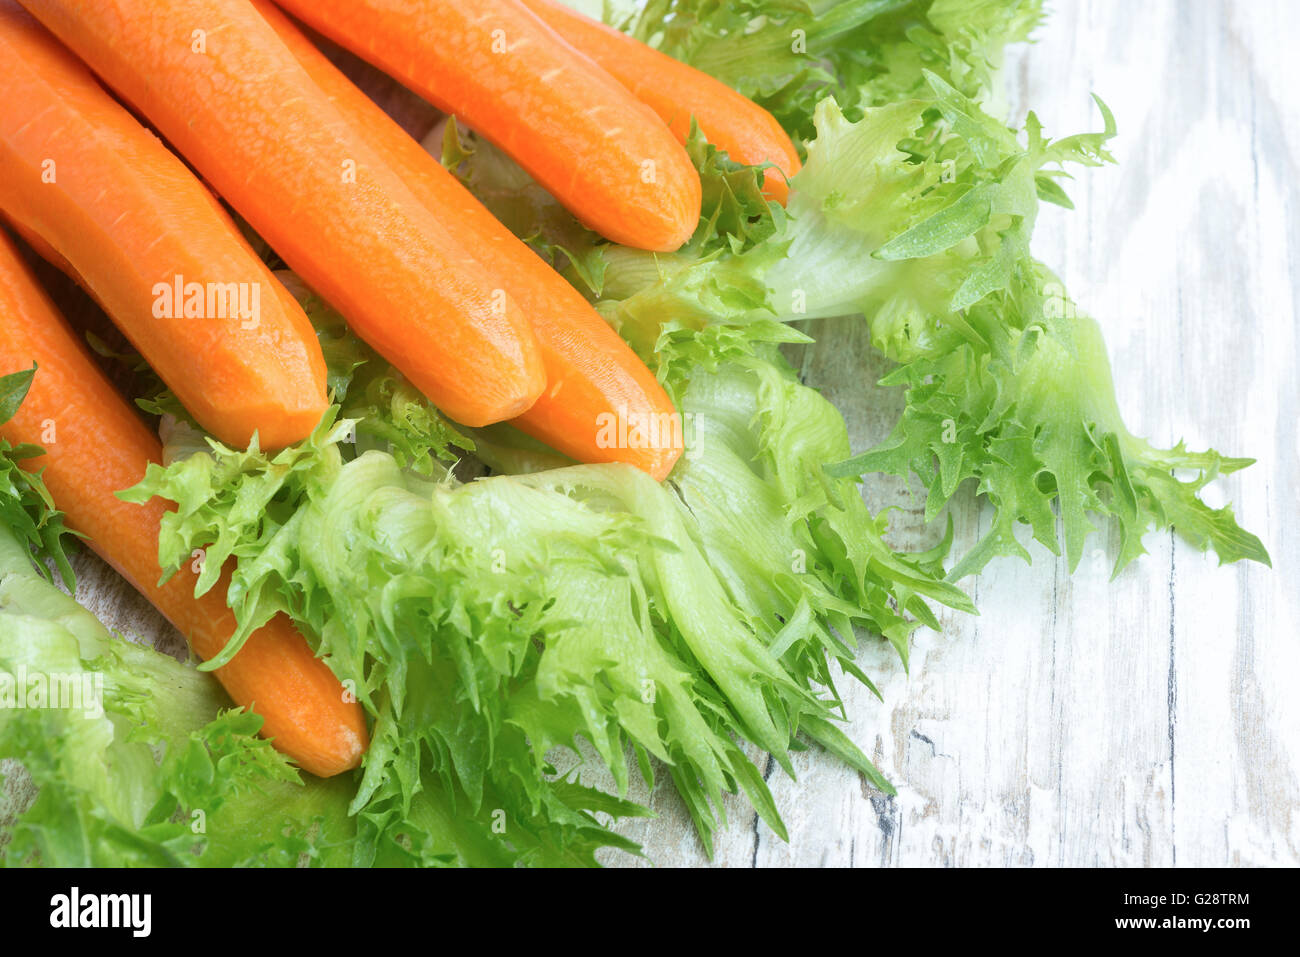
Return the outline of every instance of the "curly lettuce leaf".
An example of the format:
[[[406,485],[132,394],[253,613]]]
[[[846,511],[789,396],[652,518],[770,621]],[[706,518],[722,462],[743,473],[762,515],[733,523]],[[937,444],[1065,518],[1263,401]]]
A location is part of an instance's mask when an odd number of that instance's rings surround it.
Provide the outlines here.
[[[72,587],[75,579],[66,554],[65,540],[70,534],[39,474],[23,469],[18,463],[44,454],[40,447],[27,444],[13,446],[6,440],[0,438],[0,527],[26,546],[33,559],[33,566],[48,579],[51,575],[44,559],[53,563],[65,585]],[[35,362],[33,368],[0,376],[0,425],[12,418],[26,396],[37,370]]]
[[[683,263],[655,277],[611,265],[606,286],[625,294],[600,306],[632,341],[646,341],[659,330],[861,315],[870,323],[873,344],[901,367],[881,384],[906,387],[907,408],[893,433],[879,447],[827,469],[833,479],[876,471],[918,475],[927,490],[927,515],[935,518],[963,481],[972,478],[997,511],[989,536],[955,560],[951,579],[977,572],[996,555],[1028,555],[1014,536],[1016,524],[1027,524],[1039,541],[1077,565],[1095,517],[1117,522],[1121,539],[1116,572],[1142,552],[1141,538],[1151,529],[1172,527],[1197,548],[1214,548],[1222,560],[1269,560],[1259,539],[1239,528],[1228,509],[1209,509],[1197,494],[1208,482],[1250,463],[1247,459],[1150,447],[1122,424],[1098,327],[1071,303],[1059,281],[1030,254],[1030,238],[1040,202],[1070,203],[1060,185],[1068,163],[1096,166],[1111,159],[1104,146],[1116,128],[1103,103],[1104,130],[1050,141],[1033,113],[1019,136],[940,76],[925,72],[928,96],[865,109],[862,120],[851,120],[832,99],[821,102],[805,168],[795,179],[785,227],[741,254]],[[1174,474],[1185,468],[1197,473],[1190,481]]]
[[[920,623],[938,627],[929,600],[973,611],[966,595],[942,581],[937,561],[896,556],[883,542],[884,522],[869,515],[852,481],[826,479],[821,465],[848,455],[848,434],[833,407],[796,379],[769,345],[791,337],[787,326],[752,324],[745,329],[667,332],[660,349],[666,381],[688,419],[688,452],[665,488],[627,466],[532,468],[463,485],[448,475],[431,482],[375,450],[348,462],[338,449],[343,428],[326,423],[308,443],[272,458],[218,448],[151,470],[129,497],[161,496],[177,503],[160,542],[163,567],[176,566],[200,546],[239,559],[228,594],[243,623],[283,610],[301,624],[377,719],[356,809],[365,815],[376,803],[406,809],[425,785],[426,754],[444,789],[465,794],[471,815],[499,800],[503,815],[533,822],[541,841],[557,828],[585,828],[589,815],[557,797],[545,755],[552,748],[590,741],[622,791],[629,785],[628,747],[646,776],[653,756],[666,764],[707,845],[721,818],[721,795],[742,789],[777,833],[784,833],[764,781],[737,743],[753,741],[789,769],[787,753],[801,730],[886,788],[888,784],[835,724],[842,713],[832,676],[831,660],[871,685],[854,661],[855,627],[882,633],[906,656],[906,638]]]
[[[351,778],[305,779],[259,733],[261,718],[231,706],[213,678],[163,655],[110,634],[90,613],[41,577],[23,544],[0,528],[0,698],[34,675],[78,691],[77,707],[0,707],[0,776],[16,776],[11,805],[0,806],[0,866],[487,866],[591,864],[597,850],[612,845],[635,853],[636,847],[589,818],[557,839],[532,835],[530,819],[496,817],[494,797],[478,815],[468,815],[463,794],[426,775],[415,796],[404,802],[388,799],[397,781],[387,781],[359,815],[350,814],[358,783]],[[555,785],[569,806],[611,816],[645,812],[631,804],[562,780]]]
[[[928,557],[895,554],[884,542],[888,515],[872,516],[852,482],[825,476],[824,464],[841,460],[850,444],[842,417],[820,393],[800,382],[775,345],[806,340],[787,325],[757,321],[743,326],[715,325],[699,331],[667,327],[657,348],[665,383],[690,423],[687,454],[670,478],[696,533],[742,606],[784,634],[780,647],[809,648],[819,644],[848,672],[871,684],[852,661],[853,629],[857,626],[890,639],[906,663],[908,635],[920,624],[939,627],[926,599],[974,612],[965,594],[941,581],[941,567]],[[819,683],[834,688],[819,654],[806,658]],[[808,628],[820,638],[805,646],[800,630]]]
[[[40,524],[46,507],[34,475],[26,487],[0,486],[0,672],[0,756],[14,775],[17,761],[28,800],[0,812],[0,864],[60,866],[296,864],[302,860],[335,861],[348,832],[346,783],[303,783],[288,761],[257,735],[262,719],[250,713],[232,710],[214,680],[157,652],[112,636],[97,619],[49,581],[43,560],[50,550],[35,552],[15,514]],[[14,469],[7,450],[0,450],[0,468]]]
[[[651,0],[638,10],[609,19],[645,42],[716,77],[771,111],[799,145],[815,136],[813,116],[817,105],[830,95],[855,120],[862,109],[914,97],[925,88],[923,70],[938,73],[972,99],[983,99],[995,93],[1005,45],[1025,40],[1042,17],[1042,0],[847,0],[740,0]]]
[[[444,789],[465,794],[472,814],[489,805],[489,794],[517,796],[502,811],[513,819],[539,815],[549,826],[586,826],[582,809],[556,804],[545,755],[550,748],[588,740],[625,790],[628,746],[645,776],[653,773],[652,757],[665,762],[707,845],[721,820],[721,795],[742,789],[778,833],[784,833],[765,785],[737,742],[755,742],[783,764],[800,731],[830,749],[888,791],[889,785],[835,724],[842,711],[831,662],[872,686],[853,658],[858,627],[886,636],[906,659],[908,635],[920,624],[937,627],[930,600],[973,612],[966,595],[943,581],[939,556],[901,557],[885,545],[886,518],[869,515],[852,481],[827,479],[821,468],[850,454],[843,420],[825,400],[797,381],[772,345],[804,339],[787,326],[757,320],[730,328],[711,323],[721,309],[701,306],[668,322],[640,295],[641,325],[616,309],[610,317],[654,365],[697,433],[666,490],[640,477],[633,495],[616,469],[572,469],[504,426],[471,432],[482,458],[499,471],[528,474],[462,486],[443,472],[427,483],[387,456],[347,454],[344,423],[324,423],[312,440],[275,458],[214,447],[151,472],[130,497],[160,495],[177,503],[160,542],[164,568],[205,547],[210,560],[239,560],[229,596],[247,630],[272,612],[287,611],[313,636],[377,718],[375,740],[356,810],[412,805],[431,765]],[[692,295],[706,287],[743,316],[764,305],[767,287],[751,275],[757,258],[773,264],[783,256],[784,212],[761,197],[758,170],[732,163],[695,134],[687,145],[705,182],[705,217],[691,244],[671,258],[603,245],[599,282],[573,268],[574,283],[615,295],[643,263],[664,271],[680,260]],[[505,217],[523,237],[560,249],[554,202],[521,187],[513,164],[448,127],[443,154],[488,203],[508,197]],[[433,497],[440,521],[432,527],[410,496]],[[527,559],[522,567],[493,568],[518,552]],[[664,302],[679,305],[689,297],[672,288]],[[557,542],[570,519],[579,530]],[[657,698],[647,710],[646,681]]]
[[[1269,559],[1259,539],[1237,527],[1229,509],[1211,510],[1197,494],[1212,479],[1251,463],[1218,454],[1156,449],[1129,433],[1119,414],[1100,328],[1066,297],[1060,281],[1030,255],[1029,238],[1040,198],[1061,202],[1059,167],[1068,161],[1092,166],[1110,160],[1103,143],[1115,134],[1113,120],[1103,103],[1104,131],[1050,142],[1031,113],[1023,143],[944,81],[931,75],[935,107],[953,130],[952,140],[912,165],[914,173],[938,173],[937,180],[865,191],[851,209],[836,198],[835,172],[878,168],[889,143],[878,140],[873,113],[859,124],[848,123],[826,106],[820,136],[798,196],[810,242],[792,241],[790,258],[771,280],[776,304],[805,286],[830,301],[810,307],[815,314],[861,311],[867,315],[877,347],[903,365],[883,383],[907,385],[907,406],[898,427],[879,448],[828,470],[837,477],[874,470],[919,475],[927,490],[927,516],[934,517],[964,480],[971,477],[997,510],[992,530],[950,572],[953,579],[977,572],[995,555],[1028,555],[1013,535],[1016,523],[1028,524],[1036,539],[1077,566],[1092,525],[1089,513],[1117,522],[1121,538],[1115,572],[1143,552],[1142,538],[1150,529],[1171,527],[1200,550],[1212,546],[1223,561]],[[830,287],[833,260],[841,267],[847,255],[858,255],[865,268]],[[1199,473],[1189,482],[1173,476],[1181,468]],[[871,139],[879,148],[857,153]]]
[[[0,854],[5,865],[80,866],[231,866],[348,863],[347,781],[303,782],[294,768],[259,735],[260,717],[232,709],[213,679],[154,651],[109,635],[85,609],[25,568],[26,556],[14,553],[13,540],[0,535],[0,669],[18,695],[26,691],[19,679],[40,679],[80,691],[79,707],[7,707],[0,710],[0,757],[17,759],[35,795],[28,805],[6,812]]]
[[[894,433],[876,448],[828,469],[839,476],[875,471],[919,475],[927,490],[926,517],[935,516],[963,481],[971,478],[996,509],[991,529],[948,573],[953,581],[979,571],[994,556],[1030,558],[1014,534],[1017,523],[1027,525],[1036,539],[1057,555],[1064,550],[1071,570],[1078,566],[1088,534],[1097,529],[1089,515],[1115,521],[1121,538],[1113,573],[1146,552],[1141,541],[1152,528],[1172,528],[1197,549],[1213,548],[1222,563],[1246,559],[1270,564],[1260,539],[1238,527],[1230,507],[1212,509],[1199,498],[1199,491],[1216,478],[1253,464],[1251,459],[1225,457],[1215,451],[1189,452],[1181,443],[1169,450],[1156,448],[1127,431],[1116,405],[1109,363],[1097,323],[1068,303],[1069,327],[1049,330],[1042,313],[1059,308],[1040,290],[1061,288],[1041,267],[1024,282],[967,311],[966,318],[974,340],[940,356],[923,356],[908,362],[885,379],[883,384],[907,387],[907,405]],[[1037,323],[1011,333],[1005,347],[992,354],[982,349],[1001,308],[1039,319]],[[1189,480],[1176,477],[1181,470],[1196,473]]]
[[[378,803],[407,809],[422,791],[425,756],[445,789],[463,793],[471,816],[496,808],[543,844],[572,848],[574,834],[593,823],[573,793],[549,780],[546,752],[583,734],[626,787],[626,745],[668,761],[698,794],[701,809],[738,784],[753,788],[764,809],[772,807],[761,778],[727,733],[726,704],[694,678],[680,657],[685,648],[702,654],[738,697],[738,710],[755,737],[784,752],[789,734],[787,717],[768,706],[756,678],[787,689],[788,679],[728,609],[711,574],[716,625],[729,629],[730,642],[703,638],[702,624],[669,633],[651,617],[651,606],[666,607],[667,596],[647,594],[656,551],[669,546],[652,537],[634,513],[598,510],[572,496],[600,491],[623,503],[662,500],[665,490],[630,468],[580,467],[538,473],[559,486],[531,487],[524,478],[498,477],[465,485],[426,482],[398,467],[391,456],[373,450],[346,464],[326,487],[303,488],[303,503],[254,558],[240,560],[233,591],[241,615],[272,605],[285,609],[310,632],[377,719],[356,808],[364,817]],[[678,592],[710,587],[677,576],[670,583],[674,603],[690,605]],[[686,535],[678,533],[676,547],[694,548]]]
[[[610,833],[596,818],[645,812],[634,805],[562,779],[552,786],[573,817],[563,832],[536,834],[530,819],[499,819],[491,804],[477,816],[467,815],[464,794],[425,773],[417,794],[402,803],[386,799],[395,782],[384,782],[361,814],[351,814],[358,782],[348,778],[306,779],[260,735],[260,717],[232,707],[215,680],[195,669],[111,634],[87,610],[48,581],[47,566],[62,535],[38,476],[18,470],[7,446],[0,450],[0,513],[0,775],[12,777],[0,815],[0,866],[425,866],[595,863],[596,851],[611,845],[636,853],[635,845]],[[0,413],[10,417],[30,382],[30,372],[0,380]],[[180,425],[172,431],[176,442],[194,444],[198,435]],[[227,453],[245,464],[261,454],[255,450]],[[285,468],[299,471],[308,454]],[[193,454],[175,455],[179,467]],[[188,481],[198,473],[184,465]]]

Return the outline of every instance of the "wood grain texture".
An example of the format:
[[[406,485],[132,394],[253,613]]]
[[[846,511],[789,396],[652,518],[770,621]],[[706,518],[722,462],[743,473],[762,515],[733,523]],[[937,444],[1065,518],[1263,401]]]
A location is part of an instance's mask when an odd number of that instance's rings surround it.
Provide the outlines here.
[[[1084,172],[1069,187],[1076,211],[1045,210],[1036,232],[1035,249],[1105,330],[1122,408],[1133,431],[1165,446],[1185,437],[1190,446],[1258,457],[1260,463],[1208,493],[1235,502],[1242,525],[1263,536],[1275,570],[1245,564],[1222,568],[1166,534],[1148,539],[1148,555],[1108,582],[1116,540],[1094,537],[1076,574],[1036,544],[1032,567],[1004,559],[966,583],[983,614],[942,613],[943,633],[917,633],[909,677],[882,642],[865,647],[861,662],[881,687],[883,703],[846,679],[841,685],[852,721],[847,730],[899,788],[889,799],[832,758],[815,750],[793,755],[797,781],[768,764],[765,771],[791,836],[783,843],[738,799],[729,803],[730,826],[717,837],[714,866],[1065,865],[1300,864],[1300,697],[1290,691],[1300,667],[1300,541],[1300,394],[1296,329],[1300,112],[1294,38],[1300,35],[1300,4],[1285,0],[1127,2],[1122,0],[1060,0],[1035,45],[1013,50],[1007,65],[1008,114],[1018,122],[1032,105],[1052,135],[1099,127],[1090,92],[1105,98],[1119,121],[1118,166]],[[799,358],[805,380],[823,389],[846,415],[856,450],[884,437],[901,407],[900,396],[869,387],[884,371],[860,322],[832,319],[808,329],[819,341]],[[95,558],[81,556],[79,598],[109,626],[179,652],[176,634]],[[686,813],[663,778],[649,800],[661,816],[620,828],[646,846],[646,862],[613,856],[610,864],[707,865]],[[936,530],[921,527],[921,505],[899,480],[872,478],[864,491],[872,507],[896,506],[892,543],[907,549],[933,544]],[[365,75],[365,87],[419,134],[432,120],[421,104]],[[986,531],[990,514],[968,496],[953,509],[961,549]]]

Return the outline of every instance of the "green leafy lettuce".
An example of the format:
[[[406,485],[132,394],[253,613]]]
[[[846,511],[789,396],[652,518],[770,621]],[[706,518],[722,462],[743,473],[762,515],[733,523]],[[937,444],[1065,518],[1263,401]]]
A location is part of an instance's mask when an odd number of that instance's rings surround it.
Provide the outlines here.
[[[449,472],[422,477],[382,449],[356,450],[343,440],[350,424],[327,419],[308,443],[269,457],[255,449],[237,452],[216,444],[150,472],[129,498],[160,495],[179,505],[164,521],[159,563],[173,568],[198,548],[239,559],[228,594],[242,622],[256,623],[277,610],[292,615],[375,717],[375,733],[354,811],[400,822],[434,776],[440,787],[464,796],[469,814],[499,814],[519,846],[583,848],[593,811],[643,813],[632,805],[556,779],[547,753],[587,741],[625,793],[632,763],[651,781],[654,757],[666,766],[707,844],[722,819],[722,794],[742,790],[777,833],[784,833],[765,782],[739,744],[752,741],[790,770],[787,754],[801,731],[887,787],[865,756],[842,734],[830,661],[867,680],[853,660],[855,626],[882,632],[902,650],[918,622],[936,625],[927,598],[970,610],[965,594],[938,580],[935,558],[910,559],[891,553],[851,481],[826,479],[820,466],[849,452],[843,421],[824,399],[798,382],[761,334],[788,339],[788,329],[772,324],[664,344],[688,424],[688,453],[666,486],[627,466],[574,466],[460,482]]]
[[[292,864],[346,861],[352,823],[347,816],[347,782],[302,782],[296,770],[258,734],[260,717],[231,708],[214,680],[157,652],[111,635],[93,616],[52,583],[46,560],[56,560],[69,587],[74,583],[62,549],[62,526],[39,476],[19,469],[14,460],[41,454],[38,448],[0,443],[0,759],[4,759],[7,802],[0,810],[0,864],[64,866]],[[0,377],[0,422],[11,417],[31,383],[32,371]]]
[[[1041,18],[1042,1],[992,2],[985,0],[651,0],[638,11],[612,18],[637,37],[727,83],[772,112],[798,144],[816,135],[812,120],[817,104],[832,95],[854,120],[863,108],[908,99],[924,89],[923,70],[939,73],[972,98],[993,90],[1005,44],[1025,40]]]
[[[1032,113],[1019,137],[941,77],[927,71],[928,96],[865,109],[862,120],[850,121],[831,98],[819,104],[805,168],[797,175],[785,222],[767,240],[737,254],[680,262],[650,277],[639,260],[610,264],[605,288],[623,294],[599,305],[631,341],[645,341],[668,323],[695,327],[859,315],[869,321],[874,346],[899,365],[881,384],[905,386],[907,406],[894,431],[880,446],[827,468],[836,478],[876,471],[918,475],[926,489],[926,517],[936,517],[964,480],[972,478],[997,511],[989,534],[959,559],[948,574],[953,580],[978,571],[995,555],[1029,555],[1013,534],[1017,523],[1027,524],[1037,540],[1077,565],[1095,516],[1117,522],[1121,537],[1116,572],[1142,552],[1141,538],[1152,528],[1172,527],[1198,548],[1213,547],[1222,560],[1269,560],[1259,540],[1238,527],[1229,509],[1210,509],[1197,494],[1207,483],[1252,461],[1206,452],[1156,449],[1126,430],[1117,406],[1099,326],[1068,299],[1060,282],[1030,252],[1030,235],[1041,200],[1069,205],[1060,183],[1065,163],[1093,165],[1109,160],[1104,144],[1114,133],[1113,120],[1103,104],[1104,131],[1049,142]]]

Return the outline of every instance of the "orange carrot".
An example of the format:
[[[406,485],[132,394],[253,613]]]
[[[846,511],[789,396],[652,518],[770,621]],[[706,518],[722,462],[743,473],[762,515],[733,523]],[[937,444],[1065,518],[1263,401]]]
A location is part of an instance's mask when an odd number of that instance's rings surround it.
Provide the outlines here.
[[[38,366],[30,391],[14,418],[0,427],[0,435],[12,442],[42,444],[47,453],[24,463],[40,469],[57,507],[65,513],[69,526],[87,536],[90,546],[116,569],[183,633],[201,659],[218,654],[235,630],[235,618],[225,601],[228,576],[200,598],[194,598],[195,575],[186,567],[160,586],[157,558],[159,525],[166,508],[158,498],[142,506],[119,501],[115,493],[136,483],[162,452],[156,439],[113,388],[33,278],[9,237],[0,231],[0,375]],[[251,636],[229,663],[213,672],[235,701],[264,717],[263,734],[310,773],[325,777],[356,767],[368,741],[363,711],[284,615],[278,616]]]
[[[418,0],[402,3],[386,0],[277,0],[306,23],[394,77],[444,111],[455,114],[510,155],[588,227],[619,243],[665,252],[680,247],[698,226],[702,187],[686,153],[648,109],[603,70],[577,52],[537,18],[511,0]]]
[[[536,332],[547,374],[548,387],[532,408],[511,423],[571,457],[586,462],[624,461],[639,467],[661,481],[682,452],[682,434],[673,404],[651,372],[581,295],[493,216],[465,187],[330,62],[293,23],[267,0],[253,2],[319,87],[430,210],[444,215],[453,237],[485,264],[500,273],[506,291],[528,315]],[[640,422],[642,442],[609,442],[611,435],[632,435]],[[620,417],[629,427],[618,427]]]
[[[325,363],[311,324],[297,303],[284,298],[282,289],[205,187],[158,140],[98,85],[86,68],[16,4],[0,1],[0,6],[0,200],[0,210],[40,253],[78,280],[103,307],[196,419],[223,441],[244,447],[256,430],[264,447],[278,447],[307,437],[327,407]]]
[[[545,387],[544,371],[531,328],[495,279],[454,241],[436,218],[416,200],[379,155],[366,145],[314,84],[247,0],[117,0],[27,0],[26,7],[148,118],[299,275],[342,313],[353,329],[397,367],[448,416],[473,427],[514,417],[530,407]]]
[[[775,171],[764,175],[764,193],[783,205],[788,197],[787,180],[800,170],[801,163],[791,141],[776,119],[766,110],[718,80],[554,0],[520,0],[527,7],[579,51],[594,60],[662,118],[681,142],[686,142],[693,116],[707,140],[728,153],[731,159],[748,165],[773,164]]]

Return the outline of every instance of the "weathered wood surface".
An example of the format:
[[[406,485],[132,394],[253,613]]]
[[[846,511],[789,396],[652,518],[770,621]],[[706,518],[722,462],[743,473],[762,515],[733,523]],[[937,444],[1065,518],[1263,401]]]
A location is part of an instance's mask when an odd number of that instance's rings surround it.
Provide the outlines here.
[[[1070,189],[1077,211],[1045,211],[1036,234],[1036,253],[1059,272],[1074,297],[1104,324],[1122,407],[1133,430],[1165,445],[1178,440],[1260,458],[1259,464],[1222,484],[1244,526],[1263,535],[1276,569],[1245,565],[1222,568],[1165,534],[1148,540],[1150,554],[1108,583],[1114,542],[1097,536],[1077,573],[1035,545],[1033,567],[1002,560],[967,584],[983,613],[979,618],[946,613],[944,634],[918,633],[909,677],[886,648],[873,644],[862,656],[885,701],[844,681],[852,734],[898,788],[888,799],[836,761],[814,750],[795,756],[797,781],[768,766],[769,781],[792,838],[782,843],[739,800],[730,803],[731,826],[718,837],[714,865],[1191,865],[1300,863],[1299,697],[1290,690],[1300,670],[1297,515],[1300,510],[1296,315],[1297,181],[1300,133],[1295,38],[1300,36],[1300,5],[1288,0],[1060,2],[1033,46],[1013,51],[1007,71],[1009,113],[1019,119],[1030,105],[1056,135],[1098,127],[1089,92],[1100,93],[1118,117],[1117,166],[1083,173]],[[803,356],[803,373],[846,412],[856,449],[882,438],[898,411],[898,397],[869,388],[881,372],[860,322],[819,322],[818,345]],[[178,649],[176,634],[102,564],[82,556],[80,598],[111,627]],[[660,817],[623,826],[659,865],[707,864],[681,805],[663,782],[650,798]],[[897,506],[893,543],[908,548],[933,541],[901,482],[873,480],[865,491],[873,507]],[[989,518],[968,498],[955,512],[960,546],[971,544]],[[394,102],[413,128],[426,122],[418,107],[400,98]]]

